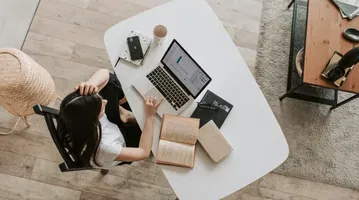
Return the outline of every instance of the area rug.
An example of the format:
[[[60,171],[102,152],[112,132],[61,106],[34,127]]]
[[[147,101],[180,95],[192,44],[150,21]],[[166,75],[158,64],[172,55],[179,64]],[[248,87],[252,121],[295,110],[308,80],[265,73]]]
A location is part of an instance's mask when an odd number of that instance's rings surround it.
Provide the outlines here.
[[[36,11],[37,7],[39,3],[39,0],[0,0],[0,47],[13,47],[19,49],[21,49],[27,34],[29,28]]]
[[[286,90],[292,18],[292,9],[287,11],[286,6],[289,0],[272,0],[268,1],[263,1],[263,6],[261,27],[258,45],[255,72],[255,77],[281,126],[289,145],[290,150],[290,154],[287,160],[273,172],[281,174],[355,189],[359,189],[359,100],[354,101],[331,112],[329,110],[329,106],[323,105],[287,98],[281,103],[278,99]],[[339,93],[339,101],[351,95],[344,93]],[[305,12],[301,10],[303,17],[306,17]]]

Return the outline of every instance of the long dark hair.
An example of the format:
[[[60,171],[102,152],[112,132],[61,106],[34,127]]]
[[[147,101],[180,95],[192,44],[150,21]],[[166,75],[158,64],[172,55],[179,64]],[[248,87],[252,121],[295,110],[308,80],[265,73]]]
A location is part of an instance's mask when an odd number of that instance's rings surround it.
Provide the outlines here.
[[[58,132],[64,145],[70,152],[74,160],[80,163],[84,166],[91,166],[91,159],[93,159],[94,163],[99,166],[96,161],[96,156],[101,139],[102,134],[101,127],[98,117],[101,111],[102,105],[102,98],[97,94],[82,96],[76,91],[66,96],[62,102],[60,108],[58,124]]]

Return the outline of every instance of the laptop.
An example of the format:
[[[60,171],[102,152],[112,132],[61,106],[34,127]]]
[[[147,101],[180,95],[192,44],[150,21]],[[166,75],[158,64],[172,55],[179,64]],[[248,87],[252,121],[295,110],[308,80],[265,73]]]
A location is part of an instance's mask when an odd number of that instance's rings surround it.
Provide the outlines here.
[[[212,80],[211,78],[189,54],[176,40],[173,40],[169,47],[162,58],[159,66],[146,75],[136,80],[133,84],[134,88],[145,98],[151,95],[155,96],[158,101],[162,99],[164,100],[158,109],[157,114],[161,117],[165,114],[177,115],[187,108],[200,94],[204,89]]]

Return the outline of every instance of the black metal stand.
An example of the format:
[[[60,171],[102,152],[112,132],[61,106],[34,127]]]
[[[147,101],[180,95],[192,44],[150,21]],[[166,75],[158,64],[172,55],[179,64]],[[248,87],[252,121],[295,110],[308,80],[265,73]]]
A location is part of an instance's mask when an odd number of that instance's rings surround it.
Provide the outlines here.
[[[331,107],[330,110],[333,110],[352,101],[358,98],[359,98],[359,94],[357,94],[341,102],[336,105]]]
[[[295,85],[292,84],[293,74],[296,74],[294,69],[296,54],[298,50],[298,46],[303,46],[303,48],[305,44],[305,40],[302,45],[297,40],[297,28],[297,22],[298,6],[306,7],[308,2],[297,0],[298,1],[292,0],[290,3],[290,7],[294,2],[293,16],[292,20],[291,35],[290,52],[288,64],[287,85],[286,93],[278,99],[281,101],[287,97],[302,100],[318,103],[334,106],[337,105],[337,91],[333,89],[334,96],[332,98],[328,99],[301,93],[297,92],[298,89],[310,86],[309,84],[304,83],[301,77],[294,77],[301,81]],[[330,90],[332,89],[327,89]]]
[[[295,0],[291,0],[291,1],[287,7],[288,10],[293,4],[294,4]]]
[[[303,85],[301,84],[298,85],[285,93],[285,94],[278,99],[281,101],[285,98],[292,95],[295,90],[296,90],[301,86]]]
[[[309,86],[314,87],[309,84],[305,83],[301,80],[302,82],[292,88],[293,63],[293,59],[296,57],[295,53],[296,34],[297,30],[296,29],[297,15],[298,5],[303,6],[309,5],[306,2],[298,0],[292,0],[288,6],[289,9],[294,2],[293,16],[292,21],[291,36],[290,51],[288,69],[287,86],[287,90],[285,94],[278,99],[281,101],[287,97],[291,98],[308,101],[332,106],[329,110],[333,110],[358,98],[359,98],[359,94],[355,95],[352,97],[339,103],[338,102],[338,90],[336,89],[325,89],[329,91],[333,90],[334,96],[333,98],[329,99],[304,94],[300,93],[296,93],[297,90],[303,87]],[[305,45],[305,40],[303,45]],[[319,86],[314,86],[315,88]],[[308,12],[307,15],[308,17]]]

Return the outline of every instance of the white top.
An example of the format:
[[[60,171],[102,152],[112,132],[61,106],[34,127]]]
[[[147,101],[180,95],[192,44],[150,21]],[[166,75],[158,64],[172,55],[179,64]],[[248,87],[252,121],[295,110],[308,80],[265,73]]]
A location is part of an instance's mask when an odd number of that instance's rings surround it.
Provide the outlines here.
[[[136,30],[147,35],[152,35],[153,28],[158,24],[164,24],[168,29],[168,35],[166,41],[158,48],[153,43],[142,67],[135,67],[126,61],[120,61],[115,70],[120,81],[127,99],[141,128],[143,128],[145,116],[143,109],[143,99],[131,85],[139,76],[143,77],[151,70],[158,66],[163,55],[174,37],[210,76],[214,79],[196,100],[200,101],[207,88],[235,106],[224,123],[220,130],[229,143],[233,147],[233,151],[224,159],[218,163],[214,163],[198,143],[196,149],[195,165],[193,169],[170,166],[159,165],[179,199],[183,200],[194,199],[218,200],[244,187],[268,173],[280,165],[287,157],[289,152],[287,143],[282,131],[272,111],[242,57],[220,21],[205,0],[173,0],[156,8],[146,11],[113,26],[105,34],[105,45],[112,64],[114,67],[129,30]],[[156,156],[161,124],[160,118],[157,116],[154,127],[154,138],[152,150]],[[180,115],[189,117],[196,107],[195,102]]]
[[[105,113],[99,120],[101,124],[102,133],[102,137],[99,146],[98,152],[96,158],[97,163],[103,168],[107,168],[118,165],[122,161],[114,161],[116,157],[121,153],[122,147],[126,147],[124,137],[116,124],[111,123],[108,119]]]

